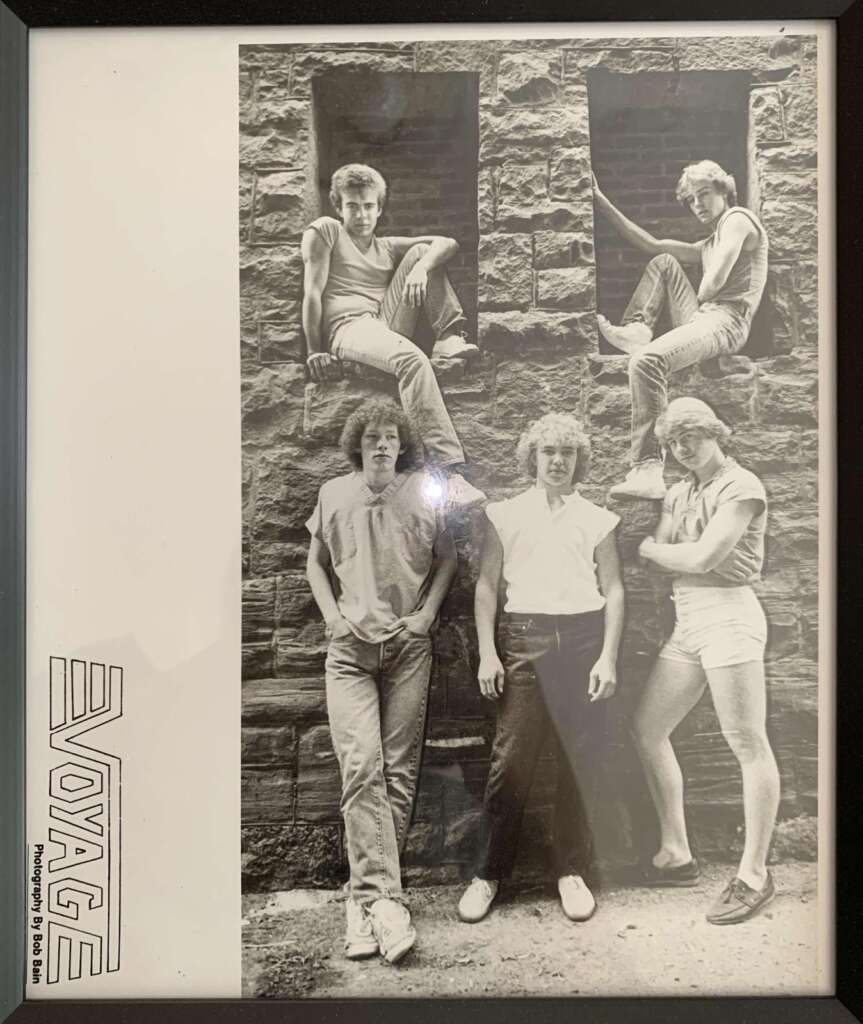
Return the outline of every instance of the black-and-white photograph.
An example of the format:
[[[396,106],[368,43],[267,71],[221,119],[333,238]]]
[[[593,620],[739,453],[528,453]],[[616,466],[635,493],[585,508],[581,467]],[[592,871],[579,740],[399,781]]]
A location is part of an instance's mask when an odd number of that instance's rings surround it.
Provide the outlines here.
[[[239,261],[243,477],[242,688],[242,949],[246,997],[794,995],[824,991],[819,885],[819,428],[818,37],[746,34],[247,44],[239,46]]]

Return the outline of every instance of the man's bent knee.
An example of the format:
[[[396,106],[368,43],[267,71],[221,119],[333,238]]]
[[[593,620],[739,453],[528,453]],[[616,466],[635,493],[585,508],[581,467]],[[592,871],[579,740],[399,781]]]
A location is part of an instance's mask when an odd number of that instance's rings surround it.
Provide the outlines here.
[[[628,369],[630,381],[636,378],[655,380],[664,378],[666,372],[664,358],[659,353],[643,350],[633,354],[630,358]]]
[[[682,270],[681,264],[675,257],[668,253],[661,253],[651,259],[648,265],[653,266],[661,271],[666,272],[672,270]]]
[[[429,250],[429,245],[426,243],[416,243],[408,249],[401,262],[411,266],[420,260]]]

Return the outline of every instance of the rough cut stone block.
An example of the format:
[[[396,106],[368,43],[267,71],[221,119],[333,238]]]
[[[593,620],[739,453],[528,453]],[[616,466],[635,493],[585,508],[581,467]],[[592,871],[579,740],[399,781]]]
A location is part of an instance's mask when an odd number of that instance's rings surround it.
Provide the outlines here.
[[[537,273],[537,304],[541,306],[581,311],[595,307],[595,276],[592,268],[573,267],[569,268],[542,270]]]
[[[565,346],[578,351],[589,351],[595,349],[597,342],[596,318],[593,313],[556,312],[529,310],[525,312],[510,311],[502,312],[481,312],[478,318],[480,343],[483,348],[493,349],[518,350],[524,348]]]
[[[499,170],[497,182],[496,216],[497,220],[529,220],[533,210],[548,204],[548,167],[547,163],[525,165],[505,164]]]
[[[295,135],[291,135],[271,127],[253,133],[247,132],[240,135],[240,167],[260,168],[267,167],[303,167],[309,156],[309,138],[306,132]]]
[[[300,738],[298,749],[297,792],[296,817],[298,821],[339,821],[340,817],[341,784],[337,759],[333,749],[328,725],[321,725],[310,728]]]
[[[791,138],[801,138],[806,137],[814,139],[817,131],[817,95],[814,84],[782,85],[781,90],[787,136]]]
[[[282,574],[274,580],[274,618],[277,626],[301,626],[321,617],[314,601],[305,571]]]
[[[407,865],[414,865],[423,864],[437,866],[444,855],[443,841],[445,837],[442,823],[436,823],[413,821],[408,833],[403,854],[403,862]]]
[[[282,542],[256,543],[251,545],[250,566],[249,571],[259,575],[273,575],[293,569],[305,567],[309,543],[305,542]],[[246,518],[251,520],[251,513]]]
[[[795,172],[763,172],[760,177],[761,194],[763,198],[805,200],[809,201],[813,206],[817,204],[817,183],[813,171],[803,171]]]
[[[270,244],[292,240],[304,229],[310,219],[307,208],[306,191],[307,176],[304,170],[282,170],[264,171],[256,172],[255,196],[249,240],[258,244],[265,243]]]
[[[572,232],[539,231],[534,236],[534,264],[537,270],[561,267],[582,266],[594,266],[595,253],[592,238],[592,223],[585,225],[584,229]]]
[[[478,72],[480,79],[480,89],[483,95],[489,94],[493,86],[495,68],[496,54],[499,44],[494,40],[473,41],[437,41],[421,41],[416,44],[416,71],[421,72]]]
[[[590,153],[589,146],[575,148],[554,150],[552,154],[549,193],[552,199],[573,202],[591,202],[592,196]]]
[[[298,102],[289,98],[289,75],[287,71],[274,71],[258,74],[252,88],[251,102],[249,108],[250,117],[248,125],[241,121],[242,126],[251,128],[276,127],[288,135],[304,132],[308,129],[310,114],[310,105],[307,101]]]
[[[251,825],[242,828],[242,879],[243,893],[281,891],[304,886],[334,886],[343,880],[345,874],[340,841],[340,830],[337,826],[269,825]]]
[[[761,144],[756,146],[756,165],[758,172],[793,171],[815,170],[817,163],[817,154],[815,141],[811,138],[803,138],[795,140],[772,144]]]
[[[322,49],[315,52],[297,55],[294,62],[291,84],[291,93],[293,97],[308,97],[311,92],[311,82],[314,77],[337,71],[345,72],[349,71],[379,74],[414,71],[413,52],[388,52],[362,49],[335,51],[331,49]],[[359,81],[356,88],[361,89]]]
[[[271,765],[276,764],[284,765],[293,761],[294,753],[294,730],[288,726],[244,726],[241,731],[241,764],[248,766]]]
[[[253,766],[245,765],[241,774],[241,814],[244,823],[268,822],[273,823],[288,822],[292,819],[294,790],[293,771],[289,768],[277,768],[270,766]]]
[[[241,388],[242,402],[243,444],[270,447],[287,442],[299,440],[302,436],[305,381],[305,369],[297,364],[282,364],[278,368],[264,367],[253,375],[244,375]]]
[[[765,655],[765,660],[774,661],[778,659],[793,657],[798,653],[800,636],[799,616],[795,608],[791,605],[768,600],[764,602],[764,609],[768,624],[768,640]]]
[[[808,203],[778,199],[765,198],[762,204],[761,218],[769,238],[771,254],[776,260],[812,257],[817,253],[818,238],[817,221],[817,207],[814,201]]]
[[[561,78],[561,62],[559,54],[553,51],[542,51],[532,52],[521,50],[516,54],[502,53],[499,58],[497,80],[498,94],[510,102],[518,104],[542,104],[554,102],[558,98]]]
[[[247,641],[242,644],[242,674],[244,679],[264,678],[272,674],[273,658],[273,648],[271,640],[263,640],[259,641]]]
[[[353,379],[320,383],[310,382],[305,389],[304,416],[304,435],[311,440],[337,444],[346,420],[362,402],[370,398],[390,398],[398,401],[398,386],[394,377],[384,376],[381,382],[359,381]]]
[[[616,387],[593,391],[589,397],[587,406],[591,425],[616,427],[622,430],[629,427],[631,416],[631,406],[629,390],[623,387]]]
[[[810,427],[817,426],[817,378],[813,375],[770,374],[765,372],[760,375],[758,390],[758,405],[763,422],[773,425],[784,424],[797,424]]]
[[[291,531],[302,530],[316,503],[318,490],[324,481],[348,471],[349,467],[340,452],[328,450],[311,451],[295,447],[286,447],[262,453],[257,465],[256,500],[252,534],[253,541],[294,541]]]
[[[617,73],[637,73],[674,70],[674,54],[666,49],[643,48],[608,49],[606,50],[564,49],[564,74],[566,78],[580,79],[586,70],[599,68],[605,71]]]
[[[773,142],[782,141],[785,137],[784,113],[779,89],[775,86],[764,86],[751,89],[750,95],[749,110],[750,127],[759,142]]]
[[[300,302],[285,302],[284,307],[285,319],[273,320],[260,320],[258,326],[258,345],[259,359],[262,364],[297,363],[302,364],[299,368],[305,381],[306,342],[301,327]]]
[[[495,234],[483,236],[480,240],[478,252],[478,304],[480,309],[526,307],[531,303],[533,295],[532,250],[530,236],[525,234],[510,235]]]
[[[756,433],[742,432],[733,435],[726,443],[727,450],[740,462],[757,475],[776,474],[794,472],[801,467],[800,437],[798,432],[772,425],[768,430],[760,430]]]
[[[768,566],[791,564],[798,562],[815,562],[818,556],[818,542],[817,519],[815,510],[790,512],[782,510],[772,509],[768,517],[767,538],[768,538],[767,561]]]
[[[550,200],[534,207],[525,206],[521,207],[501,208],[499,203],[496,211],[497,227],[503,231],[556,231],[565,232],[576,231],[583,222],[586,213],[584,205],[573,205],[561,200]]]
[[[488,234],[494,230],[495,214],[495,178],[496,168],[483,168],[478,172],[477,187],[477,209],[478,229],[481,234]]]
[[[589,145],[588,112],[586,106],[576,109],[571,107],[555,108],[515,108],[501,105],[489,106],[480,104],[480,162],[497,161],[507,158],[528,161],[532,153],[538,161],[544,159],[554,146],[569,147]]]
[[[242,297],[261,317],[282,318],[295,315],[302,296],[302,282],[303,266],[299,246],[286,246],[275,248],[245,248],[240,251],[240,289]]]
[[[293,677],[289,679],[244,679],[242,686],[242,720],[244,726],[269,727],[319,720],[326,716],[324,678],[320,675],[310,678]]]
[[[577,355],[559,357],[547,356],[543,358],[538,356],[528,362],[512,359],[501,363],[498,367],[495,400],[495,420],[502,424],[524,425],[546,412],[554,411],[579,413],[585,372],[584,358]],[[515,458],[514,448],[509,454]]]
[[[276,584],[275,579],[248,579],[242,583],[242,636],[244,640],[270,640],[274,628]]]
[[[797,69],[800,50],[800,37],[786,37],[781,47],[773,47],[771,38],[754,36],[750,37],[712,37],[681,39],[676,52],[680,71],[705,70],[718,70],[723,71],[738,70],[749,71],[754,68],[761,72],[782,70],[793,71]]]
[[[314,619],[301,626],[288,626],[277,629],[274,634],[273,663],[274,675],[289,678],[323,671],[327,647],[324,623],[319,619]]]
[[[436,684],[445,689],[447,714],[458,716],[483,713],[477,703],[480,698],[475,675],[476,664],[475,660],[476,640],[473,624],[468,621],[451,621],[441,625],[435,638],[435,656],[434,673]]]

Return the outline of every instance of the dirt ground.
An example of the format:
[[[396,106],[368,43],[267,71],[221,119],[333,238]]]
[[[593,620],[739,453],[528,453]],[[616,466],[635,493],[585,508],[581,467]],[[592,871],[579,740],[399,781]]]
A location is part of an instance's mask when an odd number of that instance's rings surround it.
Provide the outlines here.
[[[729,865],[705,865],[701,882],[692,889],[660,890],[608,884],[598,898],[598,911],[590,921],[575,925],[563,916],[554,885],[503,889],[487,919],[473,926],[458,921],[455,908],[462,890],[454,887],[419,888],[408,893],[419,937],[415,948],[395,967],[378,958],[353,963],[342,956],[344,915],[340,892],[303,890],[245,897],[243,927],[244,996],[271,998],[324,997],[643,995],[801,995],[825,991],[816,970],[816,866],[811,863],[786,863],[772,868],[778,895],[760,915],[740,925],[719,927],[707,924],[703,914],[729,876]]]

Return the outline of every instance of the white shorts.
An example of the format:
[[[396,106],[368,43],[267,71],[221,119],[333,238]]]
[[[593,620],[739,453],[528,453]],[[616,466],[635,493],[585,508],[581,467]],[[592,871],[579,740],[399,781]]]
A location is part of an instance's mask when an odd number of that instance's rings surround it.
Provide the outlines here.
[[[767,623],[760,603],[749,586],[722,587],[676,586],[674,592],[676,623],[671,636],[657,655],[668,660],[700,665],[704,670],[763,660],[767,636]]]

